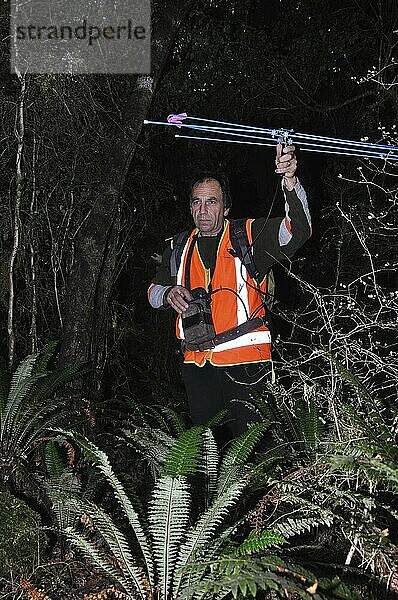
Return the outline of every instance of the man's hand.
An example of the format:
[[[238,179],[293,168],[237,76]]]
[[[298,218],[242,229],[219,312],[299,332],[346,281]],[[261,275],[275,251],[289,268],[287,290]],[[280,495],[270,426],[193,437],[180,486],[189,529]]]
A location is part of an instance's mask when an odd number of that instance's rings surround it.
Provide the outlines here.
[[[175,285],[167,292],[166,297],[164,302],[168,304],[175,310],[180,314],[185,311],[188,307],[187,299],[189,301],[193,299],[190,293],[184,286]]]
[[[293,190],[297,180],[295,174],[297,167],[297,160],[294,154],[295,146],[287,146],[283,148],[281,144],[277,144],[276,151],[276,158],[275,162],[276,166],[275,172],[283,175],[284,179],[284,183],[286,187],[289,191]]]

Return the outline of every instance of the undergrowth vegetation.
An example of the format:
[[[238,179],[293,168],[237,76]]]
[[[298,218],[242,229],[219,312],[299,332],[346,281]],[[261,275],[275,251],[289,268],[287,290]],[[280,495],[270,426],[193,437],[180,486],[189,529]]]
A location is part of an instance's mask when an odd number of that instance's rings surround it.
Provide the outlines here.
[[[251,597],[266,598],[371,598],[392,596],[396,585],[398,468],[397,419],[389,374],[389,394],[384,396],[341,362],[341,358],[322,348],[312,349],[307,359],[284,364],[286,382],[267,384],[261,397],[253,398],[253,408],[263,419],[220,450],[211,429],[203,427],[185,428],[178,415],[169,409],[166,416],[144,408],[135,417],[127,412],[106,432],[86,431],[77,420],[73,431],[64,429],[68,420],[58,407],[65,401],[55,394],[55,382],[62,382],[80,370],[74,369],[57,374],[46,371],[50,349],[46,348],[43,355],[28,357],[16,371],[2,405],[2,486],[14,494],[35,501],[39,513],[48,515],[38,527],[42,549],[50,539],[49,553],[71,568],[94,569],[94,583],[76,588],[74,583],[50,575],[55,566],[40,553],[30,565],[24,557],[6,561],[8,575],[1,581],[10,595],[23,588],[30,598],[48,597],[95,598],[95,590],[104,597],[155,599]],[[52,419],[32,419],[45,396],[45,412]],[[16,436],[15,431],[30,431],[30,437]],[[25,482],[30,473],[36,492]],[[5,540],[7,524],[4,520],[2,534]]]

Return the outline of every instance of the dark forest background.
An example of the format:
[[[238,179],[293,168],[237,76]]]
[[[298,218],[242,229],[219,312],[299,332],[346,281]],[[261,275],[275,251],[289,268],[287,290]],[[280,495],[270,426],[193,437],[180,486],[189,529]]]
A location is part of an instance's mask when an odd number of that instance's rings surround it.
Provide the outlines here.
[[[233,200],[232,217],[283,214],[280,181],[274,172],[274,150],[228,144],[176,141],[168,128],[143,126],[143,119],[164,120],[169,113],[186,111],[190,115],[343,138],[397,144],[398,85],[395,52],[397,46],[398,6],[393,0],[331,0],[321,3],[314,0],[167,0],[152,3],[152,74],[136,76],[100,75],[38,75],[9,73],[8,6],[2,4],[1,51],[0,314],[0,348],[9,374],[28,354],[40,352],[51,339],[59,342],[51,363],[54,370],[83,364],[89,366],[66,392],[77,411],[82,407],[87,417],[86,432],[103,401],[139,402],[148,407],[156,405],[185,412],[184,393],[180,379],[181,354],[173,335],[173,315],[166,311],[151,311],[145,293],[157,267],[153,255],[162,251],[167,238],[190,225],[186,186],[194,169],[220,168],[230,176]],[[391,162],[299,152],[299,177],[307,191],[313,220],[313,237],[288,265],[276,267],[277,297],[273,318],[276,363],[282,380],[310,386],[315,382],[330,399],[338,388],[346,400],[350,393],[338,379],[352,377],[387,402],[396,401],[397,361],[397,170]],[[325,367],[320,348],[329,358]]]

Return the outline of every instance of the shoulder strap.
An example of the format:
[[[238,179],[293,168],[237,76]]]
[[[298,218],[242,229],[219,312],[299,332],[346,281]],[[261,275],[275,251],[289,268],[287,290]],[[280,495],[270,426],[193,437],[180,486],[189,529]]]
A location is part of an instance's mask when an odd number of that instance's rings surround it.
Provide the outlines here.
[[[190,277],[191,267],[191,262],[193,253],[196,243],[198,235],[199,234],[195,234],[192,239],[189,246],[186,257],[185,267],[184,286],[187,290],[191,291],[191,281]]]
[[[246,225],[247,219],[230,220],[230,235],[231,243],[236,254],[246,268],[249,275],[253,280],[259,283],[260,278],[260,274],[255,264],[253,254],[252,248],[249,242],[247,234]],[[269,311],[271,310],[273,305],[275,292],[275,281],[272,269],[270,268],[267,273],[267,289],[265,298],[263,300],[264,304]]]
[[[173,237],[172,244],[172,250],[170,260],[170,272],[172,277],[176,277],[181,261],[182,254],[185,246],[190,234],[190,230],[186,230],[177,235]]]
[[[230,220],[230,237],[232,246],[237,256],[245,267],[250,277],[256,281],[259,281],[260,274],[254,262],[253,253],[248,238],[246,228],[246,223],[247,219]]]

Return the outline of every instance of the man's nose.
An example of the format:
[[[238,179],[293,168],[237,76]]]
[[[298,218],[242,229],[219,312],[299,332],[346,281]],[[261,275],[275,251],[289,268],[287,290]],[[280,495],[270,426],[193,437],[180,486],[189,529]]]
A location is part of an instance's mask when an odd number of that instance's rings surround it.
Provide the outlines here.
[[[200,213],[206,213],[207,211],[207,206],[205,202],[202,202],[200,206]]]

